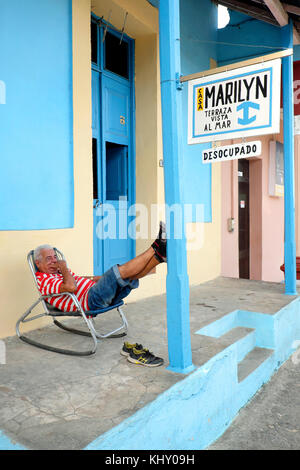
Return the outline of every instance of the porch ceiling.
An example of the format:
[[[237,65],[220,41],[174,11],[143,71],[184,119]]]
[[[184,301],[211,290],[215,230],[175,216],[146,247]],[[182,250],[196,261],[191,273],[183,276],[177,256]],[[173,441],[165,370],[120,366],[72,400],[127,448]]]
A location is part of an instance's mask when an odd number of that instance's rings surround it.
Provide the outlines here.
[[[266,22],[276,26],[285,26],[288,22],[290,18],[293,21],[294,29],[294,44],[300,44],[300,5],[299,0],[287,0],[283,2],[279,0],[211,0],[216,4],[225,6],[232,10],[234,10],[248,15],[258,20]]]

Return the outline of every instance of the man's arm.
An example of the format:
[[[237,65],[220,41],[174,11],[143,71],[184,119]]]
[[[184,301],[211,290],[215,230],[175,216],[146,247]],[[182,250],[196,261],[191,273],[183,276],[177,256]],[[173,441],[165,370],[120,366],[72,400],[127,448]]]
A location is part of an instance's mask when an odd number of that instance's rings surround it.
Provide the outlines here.
[[[75,280],[71,274],[68,268],[65,260],[59,260],[58,262],[59,268],[59,270],[63,277],[63,283],[60,285],[59,290],[61,293],[66,292],[75,293],[77,289],[77,285]]]
[[[85,279],[89,279],[94,281],[95,282],[96,282],[102,277],[100,276],[81,276],[85,278]]]

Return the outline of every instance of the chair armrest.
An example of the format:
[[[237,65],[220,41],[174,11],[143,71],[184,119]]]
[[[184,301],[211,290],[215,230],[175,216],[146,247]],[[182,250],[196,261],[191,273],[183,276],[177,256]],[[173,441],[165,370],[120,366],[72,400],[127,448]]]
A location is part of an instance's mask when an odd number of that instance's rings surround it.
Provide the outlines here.
[[[79,311],[83,312],[83,310],[78,300],[76,295],[73,293],[67,292],[63,292],[58,294],[53,294],[41,295],[40,298],[44,300],[44,299],[49,298],[57,297],[63,295],[67,295],[71,297],[74,303]]]

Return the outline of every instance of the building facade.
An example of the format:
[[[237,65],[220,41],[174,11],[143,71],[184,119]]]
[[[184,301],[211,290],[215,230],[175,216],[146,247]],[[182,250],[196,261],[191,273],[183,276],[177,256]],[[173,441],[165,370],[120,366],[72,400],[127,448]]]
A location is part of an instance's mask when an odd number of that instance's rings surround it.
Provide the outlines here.
[[[262,152],[258,158],[249,158],[244,170],[247,174],[245,180],[240,176],[243,170],[240,162],[222,163],[222,265],[221,272],[223,276],[236,277],[242,277],[250,279],[275,282],[283,282],[284,274],[280,267],[284,262],[284,198],[283,175],[283,126],[282,97],[281,99],[281,118],[280,133],[257,137],[262,143]],[[226,28],[219,30],[218,61],[219,65],[224,65],[260,55],[268,54],[276,48],[280,50],[282,40],[280,28],[256,20],[240,13],[231,11],[231,19]],[[296,255],[300,256],[300,212],[299,197],[300,193],[299,178],[300,139],[299,128],[299,97],[300,77],[299,46],[294,46],[294,75],[293,79],[294,103],[294,145],[295,173]],[[277,157],[280,161],[280,169],[274,166],[277,148]],[[275,188],[274,184],[276,177],[281,180],[281,184]],[[233,231],[230,223],[232,219],[235,221]],[[235,48],[230,47],[230,43],[238,44]]]
[[[0,247],[3,266],[1,272],[2,300],[0,337],[13,336],[16,321],[34,298],[35,291],[26,259],[27,253],[38,245],[48,243],[61,249],[74,273],[99,274],[111,263],[122,262],[147,248],[156,235],[160,213],[164,211],[164,189],[161,115],[158,10],[146,0],[63,0],[20,3],[16,16],[16,6],[8,2],[1,6],[1,82],[2,86],[1,123],[1,159],[5,168],[1,174],[1,218]],[[219,276],[221,264],[221,234],[220,230],[221,192],[221,166],[203,168],[196,149],[185,144],[185,164],[181,177],[186,181],[185,202],[188,208],[186,221],[191,231],[200,233],[188,254],[190,282],[195,284]],[[182,1],[182,72],[187,73],[216,64],[217,7],[208,0],[202,2],[201,12],[193,13],[197,0]],[[128,302],[165,292],[166,264],[142,281],[140,288],[130,295]],[[101,212],[103,206],[117,214],[117,241],[110,243],[103,234],[111,224],[110,214]],[[137,236],[125,241],[120,232],[130,228]],[[204,10],[208,19],[200,32],[198,26]],[[117,181],[114,175],[119,164],[123,177]],[[132,207],[132,216],[124,217],[124,208]],[[208,47],[198,47],[204,37],[208,42]],[[12,39],[11,28],[12,23],[18,32]],[[197,212],[190,209],[198,203],[202,209]],[[123,61],[123,68],[116,69],[119,60]],[[124,54],[116,60],[114,54]],[[183,103],[187,91],[183,89]],[[149,224],[145,229],[145,216]],[[37,327],[46,324],[41,320]],[[197,191],[201,184],[204,191]]]
[[[1,5],[0,34],[0,107],[1,201],[0,218],[1,286],[0,337],[14,335],[16,321],[32,301],[35,291],[26,260],[27,253],[38,245],[48,243],[61,249],[74,273],[99,275],[112,264],[124,262],[147,248],[156,234],[159,219],[170,215],[165,214],[159,46],[159,14],[154,2],[138,0],[30,0],[16,3],[7,2]],[[189,284],[198,284],[221,275],[239,277],[238,256],[238,163],[202,165],[201,152],[211,144],[187,145],[187,85],[182,86],[183,167],[180,175],[184,189],[183,200],[187,236]],[[269,137],[264,137],[262,158],[250,163],[250,271],[249,278],[280,282],[282,276],[279,267],[283,260],[282,198],[268,198],[268,175]],[[218,44],[229,31],[217,32],[217,5],[209,0],[183,0],[181,4],[181,73],[186,75],[242,59],[247,54],[236,47],[229,53]],[[128,302],[164,293],[167,265],[162,265],[154,275],[149,275],[131,295]],[[228,218],[236,219],[235,231],[228,232]],[[295,140],[297,170],[299,166],[299,139]],[[297,173],[296,195],[299,199],[299,179]],[[297,238],[299,247],[300,228],[297,221]],[[273,136],[273,140],[282,141],[282,136]],[[111,229],[116,236],[106,237]],[[46,324],[41,319],[38,327]]]

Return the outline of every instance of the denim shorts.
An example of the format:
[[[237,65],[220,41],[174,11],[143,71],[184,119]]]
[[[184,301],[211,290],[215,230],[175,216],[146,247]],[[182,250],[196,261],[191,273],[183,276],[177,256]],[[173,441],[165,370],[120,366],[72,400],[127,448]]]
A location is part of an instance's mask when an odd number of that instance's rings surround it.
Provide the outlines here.
[[[90,311],[107,307],[116,303],[126,297],[131,291],[139,286],[139,280],[122,279],[119,270],[118,265],[114,265],[100,277],[100,279],[88,290],[88,307]]]

